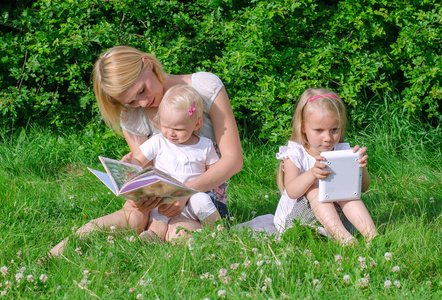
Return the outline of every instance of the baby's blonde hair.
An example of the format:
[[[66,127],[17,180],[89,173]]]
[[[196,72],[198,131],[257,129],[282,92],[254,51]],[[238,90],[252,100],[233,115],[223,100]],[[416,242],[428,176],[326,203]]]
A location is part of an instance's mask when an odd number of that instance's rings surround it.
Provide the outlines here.
[[[302,131],[304,122],[309,114],[320,111],[335,119],[339,120],[340,138],[340,142],[343,142],[345,134],[345,130],[347,121],[345,105],[338,95],[332,91],[324,88],[310,88],[305,90],[299,99],[292,119],[292,132],[290,140],[298,143],[304,146],[308,146],[309,142],[306,136]],[[284,182],[283,161],[280,162],[277,174],[277,186],[282,193],[285,187]]]
[[[104,121],[111,128],[121,133],[120,122],[120,118],[121,112],[127,110],[125,106],[115,99],[133,85],[138,78],[142,70],[150,66],[161,84],[164,80],[166,75],[162,65],[156,57],[150,54],[128,46],[116,46],[101,54],[94,66],[93,75],[93,81],[94,91],[98,106]],[[143,62],[142,58],[147,58]]]
[[[177,111],[186,111],[189,119],[196,119],[194,120],[202,119],[204,110],[203,105],[203,100],[200,94],[194,88],[187,85],[175,85],[168,90],[164,95],[162,100],[159,106],[157,114],[155,117],[155,121],[160,125],[160,114],[165,108],[170,109]],[[190,108],[194,108],[191,114],[189,112]]]

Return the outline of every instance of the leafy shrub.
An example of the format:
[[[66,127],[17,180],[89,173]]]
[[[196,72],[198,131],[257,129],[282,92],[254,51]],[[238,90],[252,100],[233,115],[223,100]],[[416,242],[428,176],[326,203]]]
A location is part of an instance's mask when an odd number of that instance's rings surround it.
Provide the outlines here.
[[[304,89],[314,86],[327,87],[339,92],[352,110],[375,96],[381,104],[384,94],[394,92],[399,96],[391,99],[393,108],[405,108],[407,118],[417,118],[436,126],[442,120],[439,102],[441,95],[441,24],[442,6],[436,1],[387,1],[383,0],[345,1],[282,0],[264,1],[148,1],[142,0],[102,1],[84,0],[52,1],[36,0],[30,9],[31,1],[23,1],[26,5],[16,8],[4,7],[0,23],[2,33],[0,40],[0,126],[16,128],[28,122],[46,124],[64,129],[81,127],[88,123],[100,123],[100,118],[94,99],[90,78],[93,64],[100,53],[115,45],[130,45],[155,54],[164,64],[169,73],[189,73],[201,70],[214,72],[224,81],[239,125],[244,133],[254,133],[265,139],[273,141],[287,138],[291,129],[290,121],[294,103]]]

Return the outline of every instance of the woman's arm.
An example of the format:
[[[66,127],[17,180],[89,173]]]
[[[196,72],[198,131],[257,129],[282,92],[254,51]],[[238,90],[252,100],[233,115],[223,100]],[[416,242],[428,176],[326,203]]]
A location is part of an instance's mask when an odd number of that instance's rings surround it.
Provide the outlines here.
[[[237,126],[226,90],[223,86],[213,103],[209,112],[213,127],[217,144],[221,153],[221,157],[219,161],[212,166],[203,174],[194,180],[187,182],[186,185],[197,190],[205,192],[219,186],[241,170],[243,165],[243,158],[241,145]]]

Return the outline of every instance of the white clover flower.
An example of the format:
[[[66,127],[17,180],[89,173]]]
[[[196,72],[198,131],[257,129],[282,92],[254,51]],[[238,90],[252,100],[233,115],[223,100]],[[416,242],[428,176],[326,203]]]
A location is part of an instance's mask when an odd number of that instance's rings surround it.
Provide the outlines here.
[[[267,276],[264,280],[264,284],[267,285],[271,285],[272,283],[272,279],[268,277]]]
[[[15,278],[17,282],[20,282],[24,277],[23,273],[16,273]]]
[[[224,227],[220,224],[218,224],[217,227],[217,231],[223,231],[224,229]]]
[[[269,198],[269,196],[267,195],[263,196],[266,198]]]
[[[400,267],[399,266],[395,266],[392,268],[392,272],[396,273],[400,271]]]
[[[266,292],[267,288],[267,286],[262,286],[261,290],[263,291],[261,292]]]
[[[435,201],[433,197],[430,197],[429,200],[430,203],[434,203]]]
[[[26,271],[26,267],[21,267],[23,268],[20,268],[19,272],[24,273]]]
[[[350,276],[347,274],[343,276],[343,281],[347,284],[351,283],[350,282]]]
[[[263,260],[259,260],[261,261],[257,261],[256,265],[257,263],[257,266],[262,266],[264,262]]]
[[[230,276],[224,276],[222,280],[223,284],[228,284],[231,278]]]
[[[305,254],[310,257],[312,256],[312,254],[311,250],[307,249],[305,251],[304,249],[304,254]]]
[[[84,278],[88,278],[90,275],[90,271],[86,269],[86,271],[85,269],[82,273]]]
[[[432,282],[430,281],[426,281],[426,283],[425,283],[427,287],[431,288],[430,287],[432,286]]]
[[[20,249],[17,253],[17,258],[21,258],[20,257],[22,253],[22,252]]]
[[[394,284],[397,288],[401,288],[401,284],[397,279],[395,282],[394,280]]]
[[[6,275],[8,271],[8,267],[4,266],[3,265],[0,269],[0,273],[1,272],[3,276],[7,276]]]
[[[131,242],[135,242],[136,241],[136,237],[132,235],[133,236],[128,237],[128,241]]]
[[[136,299],[138,300],[142,299],[143,294],[142,296],[142,294],[137,294]]]
[[[231,264],[231,266],[230,266],[232,270],[234,270],[238,268],[239,264],[237,263],[233,263],[235,264]]]
[[[12,287],[12,282],[8,281],[5,282],[5,286],[7,289],[11,289]]]
[[[341,255],[337,254],[336,256],[335,254],[335,262],[341,262],[343,259]]]
[[[370,278],[369,274],[367,274],[365,273],[363,278],[360,278],[358,281],[358,285],[360,288],[364,288],[368,287],[369,283],[369,276]]]
[[[313,265],[319,265],[319,261],[315,260],[313,263]]]
[[[244,263],[244,266],[247,267],[251,264],[251,261],[250,260],[246,260]]]
[[[114,240],[113,236],[108,236],[107,238],[107,242],[111,244],[114,244]]]
[[[223,269],[225,268],[219,270],[219,277],[225,276],[227,273],[227,269]]]
[[[339,272],[343,271],[342,265],[341,267],[340,265],[337,269],[338,273]]]
[[[392,258],[392,253],[388,252],[387,251],[384,255],[384,258],[388,261],[390,261]]]
[[[45,274],[41,274],[39,278],[40,281],[44,283],[48,280],[48,278]]]
[[[216,236],[216,232],[214,232],[211,234],[212,238],[215,238]]]
[[[117,230],[116,229],[116,226],[112,226],[114,225],[110,226],[110,230],[113,231]]]
[[[34,276],[30,274],[31,275],[27,275],[27,281],[32,283],[33,281],[34,283]]]
[[[214,280],[215,276],[212,274],[210,274],[209,277],[210,280]]]
[[[256,248],[252,248],[252,252],[256,252],[255,253],[259,250]]]
[[[226,296],[226,290],[219,290],[218,293],[218,297],[225,298]]]
[[[230,218],[230,221],[234,221],[234,217],[232,215]]]
[[[319,280],[318,279],[314,279],[313,281],[313,285],[316,286],[319,282]]]
[[[390,288],[392,284],[393,283],[389,280],[386,280],[384,283],[384,288]]]

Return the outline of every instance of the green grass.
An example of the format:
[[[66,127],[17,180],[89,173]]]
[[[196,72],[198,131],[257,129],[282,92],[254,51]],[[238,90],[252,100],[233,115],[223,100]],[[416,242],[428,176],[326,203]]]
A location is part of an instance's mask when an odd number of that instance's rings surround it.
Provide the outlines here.
[[[131,230],[96,232],[83,241],[73,237],[62,258],[40,261],[52,246],[89,220],[120,209],[124,201],[112,195],[85,167],[101,168],[97,155],[119,158],[127,149],[122,139],[110,134],[88,130],[78,133],[55,134],[40,128],[21,130],[11,136],[3,132],[0,137],[0,214],[0,266],[7,267],[7,272],[0,276],[0,290],[7,299],[137,299],[219,299],[224,291],[227,299],[386,299],[437,299],[442,297],[442,261],[440,257],[442,245],[442,176],[441,129],[415,124],[401,118],[399,111],[391,115],[380,108],[373,108],[372,119],[356,134],[349,133],[348,141],[367,146],[372,185],[362,197],[382,234],[368,247],[359,235],[360,244],[346,249],[305,227],[295,226],[278,240],[246,232],[209,230],[194,234],[190,241],[159,245],[150,245],[140,242]],[[277,162],[275,156],[279,145],[266,144],[244,138],[244,169],[229,182],[229,206],[235,217],[234,223],[240,223],[262,214],[274,213],[279,197],[275,182]],[[39,279],[42,274],[47,275],[47,282]],[[385,259],[385,253],[391,253],[391,260]]]

